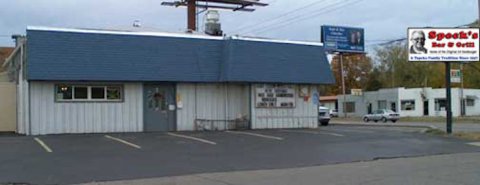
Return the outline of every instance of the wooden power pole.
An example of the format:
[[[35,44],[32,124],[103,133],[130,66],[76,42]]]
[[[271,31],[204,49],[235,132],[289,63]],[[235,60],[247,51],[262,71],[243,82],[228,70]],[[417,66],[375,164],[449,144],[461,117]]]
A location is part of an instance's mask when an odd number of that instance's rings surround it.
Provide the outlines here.
[[[173,7],[186,6],[187,8],[187,27],[188,31],[197,31],[196,19],[197,15],[197,8],[201,8],[207,10],[208,8],[223,9],[235,11],[244,11],[251,12],[256,9],[246,7],[253,6],[268,6],[268,4],[260,2],[260,0],[177,0],[172,2],[162,2],[162,5],[167,6],[175,6]]]

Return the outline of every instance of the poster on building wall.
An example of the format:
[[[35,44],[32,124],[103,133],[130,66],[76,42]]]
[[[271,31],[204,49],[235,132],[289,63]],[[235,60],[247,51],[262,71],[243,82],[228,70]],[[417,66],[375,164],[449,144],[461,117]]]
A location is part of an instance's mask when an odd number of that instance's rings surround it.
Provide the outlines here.
[[[265,85],[263,86],[257,86],[255,90],[255,103],[257,108],[295,108],[295,87],[288,85]]]
[[[479,51],[479,28],[408,28],[408,53],[409,61],[441,62],[474,62],[479,61],[480,54]]]

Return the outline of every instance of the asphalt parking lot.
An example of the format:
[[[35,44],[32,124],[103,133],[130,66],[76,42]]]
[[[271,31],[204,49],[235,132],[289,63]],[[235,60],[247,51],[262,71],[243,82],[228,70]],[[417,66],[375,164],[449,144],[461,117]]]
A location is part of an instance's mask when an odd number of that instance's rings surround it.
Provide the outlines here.
[[[422,134],[418,128],[375,127],[335,125],[316,129],[249,130],[245,131],[213,132],[138,133],[71,135],[56,135],[32,137],[28,136],[0,136],[0,183],[61,184],[69,184],[99,181],[119,180],[182,175],[200,173],[263,169],[277,169],[374,160],[378,159],[459,153],[480,152],[480,147],[471,145],[466,141],[453,138],[439,137]]]

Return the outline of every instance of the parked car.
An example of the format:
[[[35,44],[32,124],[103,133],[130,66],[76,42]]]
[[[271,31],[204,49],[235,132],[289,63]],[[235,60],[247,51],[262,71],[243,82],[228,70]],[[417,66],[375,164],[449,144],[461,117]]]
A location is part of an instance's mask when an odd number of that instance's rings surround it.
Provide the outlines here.
[[[375,122],[380,121],[384,122],[391,121],[395,123],[400,118],[398,113],[388,109],[380,109],[375,111],[371,114],[368,114],[363,116],[363,120],[366,122],[373,121]]]
[[[331,109],[330,112],[330,117],[338,117],[338,110],[334,109]]]
[[[330,118],[330,109],[326,107],[320,106],[319,105],[318,112],[318,120],[321,125],[326,126],[329,124]]]

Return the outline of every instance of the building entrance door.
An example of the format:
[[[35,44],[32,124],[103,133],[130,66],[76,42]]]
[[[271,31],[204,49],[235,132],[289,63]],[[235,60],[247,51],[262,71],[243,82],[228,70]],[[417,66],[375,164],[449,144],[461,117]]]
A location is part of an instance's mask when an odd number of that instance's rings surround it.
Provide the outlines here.
[[[424,116],[428,116],[429,114],[429,104],[428,100],[425,100],[423,104],[423,114]]]
[[[175,86],[172,84],[144,84],[144,130],[148,132],[163,131],[175,131],[176,121],[176,109],[175,90]]]

